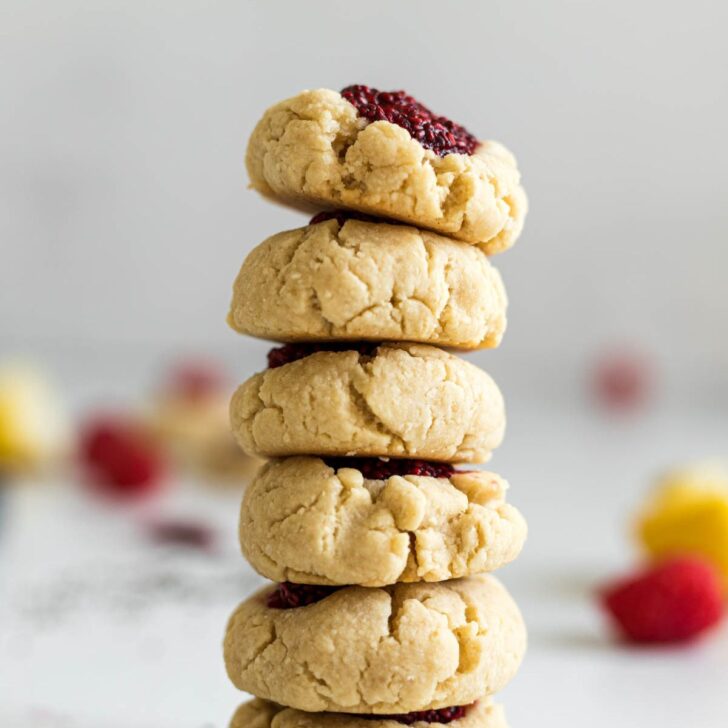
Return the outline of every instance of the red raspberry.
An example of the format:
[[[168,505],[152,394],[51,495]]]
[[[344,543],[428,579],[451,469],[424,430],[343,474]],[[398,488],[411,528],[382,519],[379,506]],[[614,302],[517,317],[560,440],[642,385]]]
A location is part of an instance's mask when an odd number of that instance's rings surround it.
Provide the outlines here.
[[[161,483],[165,469],[163,459],[159,450],[132,421],[122,417],[104,417],[91,422],[85,426],[81,434],[79,455],[81,464],[85,470],[90,483],[108,495],[125,498],[132,498],[145,495],[155,490]]]
[[[404,724],[410,725],[417,722],[423,722],[439,724],[446,724],[463,718],[467,713],[471,705],[467,705],[422,711],[417,711],[405,714],[379,715],[368,715],[358,716],[370,720],[389,720]]]
[[[371,122],[386,120],[403,128],[424,147],[433,151],[440,157],[453,153],[472,155],[480,142],[467,129],[445,117],[437,115],[403,91],[383,92],[364,85],[351,85],[342,90],[341,95],[357,109],[358,114]]]
[[[325,458],[326,464],[335,469],[344,468],[353,468],[359,470],[366,479],[384,480],[394,475],[409,475],[428,476],[438,478],[449,478],[457,471],[451,464],[410,459],[394,459],[384,460],[377,458],[351,458],[341,457],[339,458]]]
[[[339,588],[334,586],[316,585],[297,584],[290,582],[283,582],[276,585],[275,590],[269,593],[266,602],[268,607],[276,609],[288,609],[308,606],[324,599]]]
[[[601,596],[603,605],[629,641],[644,643],[664,643],[690,640],[720,621],[723,615],[724,603],[719,576],[713,567],[704,561],[694,557],[678,557],[657,565],[628,578],[609,585],[602,592]]]

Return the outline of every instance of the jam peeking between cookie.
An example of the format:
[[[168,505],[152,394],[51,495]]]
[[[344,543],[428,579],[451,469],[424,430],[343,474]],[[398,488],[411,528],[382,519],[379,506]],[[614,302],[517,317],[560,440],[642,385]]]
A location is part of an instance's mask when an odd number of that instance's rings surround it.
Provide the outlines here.
[[[380,344],[376,342],[351,342],[323,343],[310,342],[306,343],[290,343],[271,349],[267,354],[268,368],[273,369],[306,357],[312,354],[325,351],[339,352],[344,351],[355,351],[365,356],[372,356]]]
[[[333,210],[329,211],[323,211],[318,213],[311,218],[308,224],[312,225],[334,219],[342,227],[347,220],[353,219],[363,222],[375,223],[380,222],[391,222],[362,213],[346,210]]]
[[[276,587],[267,597],[266,603],[269,608],[278,609],[292,609],[307,606],[319,602],[340,588],[335,586],[297,584],[290,582],[280,582]]]
[[[325,463],[334,469],[345,468],[352,468],[361,472],[365,479],[376,480],[383,480],[396,475],[403,476],[407,475],[426,476],[437,478],[449,478],[458,471],[450,463],[437,462],[415,459],[392,459],[384,460],[379,458],[349,457],[330,457],[323,459]]]
[[[434,710],[418,711],[405,714],[375,715],[364,715],[358,716],[367,720],[389,720],[408,725],[418,722],[423,722],[437,724],[447,724],[460,719],[465,716],[472,705],[442,708]]]

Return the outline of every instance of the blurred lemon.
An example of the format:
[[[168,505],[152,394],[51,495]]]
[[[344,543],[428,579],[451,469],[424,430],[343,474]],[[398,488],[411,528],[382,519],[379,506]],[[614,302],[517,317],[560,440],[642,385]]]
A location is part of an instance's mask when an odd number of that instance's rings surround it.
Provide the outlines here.
[[[14,363],[0,365],[0,471],[16,470],[36,467],[45,463],[62,452],[68,441],[68,428],[56,395],[46,378],[35,368],[27,364]]]
[[[721,571],[724,587],[728,592],[728,471],[717,465],[705,465],[671,472],[661,479],[654,494],[642,512],[638,522],[639,537],[648,554],[655,559],[684,554],[697,554],[710,560]]]

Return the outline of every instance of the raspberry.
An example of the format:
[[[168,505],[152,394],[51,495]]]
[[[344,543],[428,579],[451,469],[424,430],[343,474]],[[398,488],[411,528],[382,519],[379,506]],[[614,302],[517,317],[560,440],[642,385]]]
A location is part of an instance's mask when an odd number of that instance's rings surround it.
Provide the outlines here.
[[[424,147],[433,151],[441,157],[454,153],[472,155],[478,145],[478,140],[462,126],[442,116],[437,115],[403,91],[382,92],[364,85],[351,85],[341,90],[341,95],[355,107],[360,115],[371,122],[385,120],[403,128]]]
[[[368,342],[362,342],[312,343],[291,343],[271,349],[268,354],[268,368],[273,369],[303,358],[317,352],[326,351],[345,351],[354,350],[365,356],[371,356],[379,345],[378,343]]]
[[[719,577],[711,565],[695,557],[678,557],[657,565],[628,578],[607,586],[601,595],[603,605],[629,641],[643,643],[664,643],[690,640],[720,621],[723,614],[724,606]]]
[[[600,403],[609,409],[625,411],[636,409],[648,400],[651,387],[652,372],[646,357],[640,354],[627,351],[607,354],[597,362],[593,376],[593,387],[597,398]]]
[[[79,457],[82,466],[86,471],[91,483],[101,491],[116,497],[131,498],[145,495],[156,489],[160,484],[164,475],[165,467],[161,454],[152,442],[148,440],[134,423],[122,417],[104,417],[87,424],[81,434]]]
[[[373,715],[373,714],[358,716],[370,720],[390,720],[409,725],[418,722],[423,722],[441,724],[446,724],[462,718],[466,715],[471,705],[465,705],[431,710],[412,712],[404,714],[380,715]]]
[[[266,602],[268,607],[276,609],[288,609],[302,607],[310,605],[322,600],[338,589],[340,587],[317,585],[296,584],[289,582],[282,582],[277,585],[275,590],[269,594]]]
[[[381,480],[386,479],[394,475],[409,475],[428,476],[438,478],[450,478],[456,471],[454,467],[448,463],[432,462],[422,460],[406,459],[396,459],[384,460],[377,458],[341,458],[324,458],[325,463],[334,469],[345,468],[353,468],[359,470],[366,479]]]

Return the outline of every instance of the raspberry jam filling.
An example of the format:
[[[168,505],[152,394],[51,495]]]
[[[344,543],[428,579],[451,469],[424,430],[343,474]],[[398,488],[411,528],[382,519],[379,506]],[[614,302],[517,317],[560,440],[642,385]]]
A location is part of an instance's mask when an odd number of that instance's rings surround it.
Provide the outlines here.
[[[371,714],[359,716],[368,720],[389,720],[408,725],[418,722],[424,722],[436,724],[446,724],[463,718],[467,713],[471,705],[457,706],[433,710],[421,711],[404,714],[384,715],[373,715]]]
[[[372,458],[341,457],[337,458],[324,458],[324,463],[335,469],[350,467],[360,471],[365,479],[376,480],[383,480],[395,475],[409,475],[426,476],[438,478],[449,478],[458,471],[450,464],[413,459],[397,459],[383,460],[379,458]]]
[[[281,609],[289,609],[307,606],[322,600],[341,587],[332,586],[297,584],[289,582],[282,582],[277,585],[275,590],[270,593],[266,601],[268,608]]]
[[[328,351],[338,352],[354,350],[365,356],[371,356],[380,344],[375,342],[349,342],[323,343],[311,342],[307,343],[291,343],[271,349],[268,353],[267,357],[269,369],[273,369],[306,357],[317,352]]]
[[[309,222],[309,226],[330,220],[335,219],[341,227],[347,220],[352,219],[364,222],[382,222],[382,219],[378,219],[372,216],[357,212],[344,210],[336,210],[332,211],[322,211],[313,216]]]
[[[454,153],[472,155],[478,145],[478,140],[462,126],[445,117],[437,115],[403,91],[384,92],[364,85],[351,85],[341,90],[341,95],[355,107],[360,115],[372,122],[380,120],[384,120],[402,127],[424,147],[431,150],[441,157]]]

